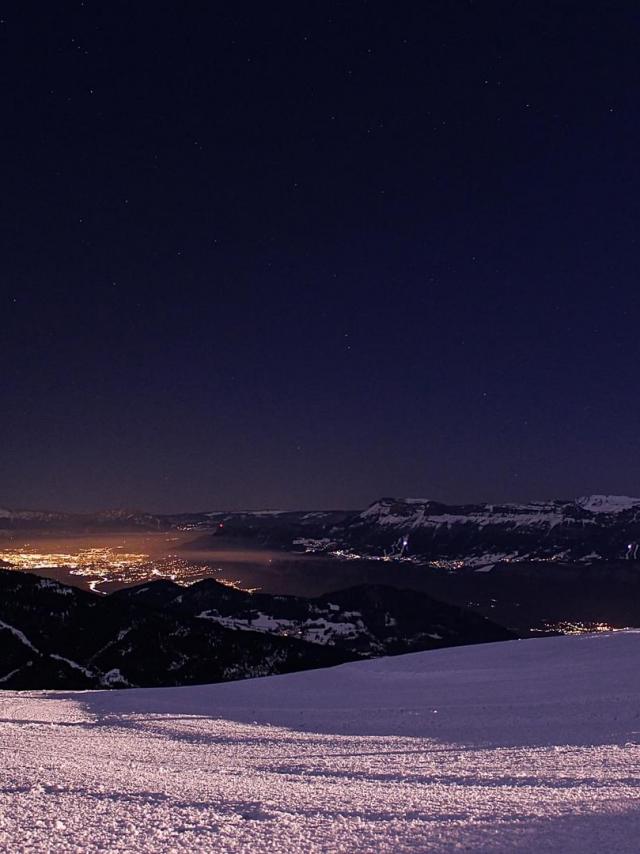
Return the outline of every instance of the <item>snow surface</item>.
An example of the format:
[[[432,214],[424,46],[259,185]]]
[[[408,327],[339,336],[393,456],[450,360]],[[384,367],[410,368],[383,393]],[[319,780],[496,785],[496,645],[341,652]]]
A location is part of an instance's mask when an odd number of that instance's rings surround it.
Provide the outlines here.
[[[210,686],[84,693],[0,692],[0,846],[9,851],[411,852],[637,852],[640,817],[640,632],[624,632],[463,647],[348,664],[338,668]]]

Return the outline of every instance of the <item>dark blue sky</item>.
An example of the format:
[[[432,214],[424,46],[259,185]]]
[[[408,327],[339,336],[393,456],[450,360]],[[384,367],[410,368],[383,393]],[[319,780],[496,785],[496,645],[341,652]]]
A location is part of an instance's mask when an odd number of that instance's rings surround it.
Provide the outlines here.
[[[419,495],[448,501],[509,500],[599,492],[640,493],[640,410],[639,172],[640,10],[634,2],[213,3],[209,2],[5,3],[1,16],[2,172],[0,503],[81,510],[124,505],[159,510],[249,507],[359,507],[382,495]]]

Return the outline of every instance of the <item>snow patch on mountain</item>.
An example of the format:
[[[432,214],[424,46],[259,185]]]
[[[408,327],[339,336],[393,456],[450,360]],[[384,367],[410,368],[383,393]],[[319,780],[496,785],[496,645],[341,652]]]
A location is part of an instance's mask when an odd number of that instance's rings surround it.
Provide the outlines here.
[[[270,615],[258,612],[250,618],[230,616],[223,616],[214,610],[206,610],[197,615],[198,618],[210,620],[230,629],[245,631],[254,631],[285,636],[293,636],[306,641],[322,645],[334,645],[337,637],[354,638],[360,635],[372,638],[361,619],[356,619],[352,622],[328,620],[322,617],[300,620],[281,618],[276,618]],[[355,613],[342,616],[362,617]]]
[[[593,495],[577,498],[576,503],[584,509],[592,513],[619,513],[640,506],[640,498],[635,498],[626,496],[608,495]]]
[[[72,589],[48,578],[44,578],[39,581],[38,586],[42,589],[48,589],[59,595],[66,596],[74,595]]]
[[[551,528],[564,522],[566,517],[562,510],[562,505],[542,503],[493,505],[472,505],[459,507],[461,512],[451,512],[453,508],[432,501],[422,502],[417,499],[384,499],[373,504],[360,514],[359,518],[366,521],[372,521],[382,526],[413,528],[464,525],[473,525],[479,527],[498,525],[510,527],[533,527],[537,526]]]
[[[20,672],[21,668],[15,668],[0,678],[0,683],[8,682],[15,675]]]
[[[16,637],[20,642],[39,655],[39,651],[31,642],[23,632],[19,629],[1,620],[0,621],[0,630],[4,629],[8,631]]]
[[[81,672],[88,677],[94,677],[95,673],[87,668],[70,659],[57,654],[51,653],[49,658],[66,663],[70,667]]]
[[[129,686],[130,684],[124,677],[118,668],[114,668],[107,672],[102,676],[101,681],[105,688],[120,688]]]

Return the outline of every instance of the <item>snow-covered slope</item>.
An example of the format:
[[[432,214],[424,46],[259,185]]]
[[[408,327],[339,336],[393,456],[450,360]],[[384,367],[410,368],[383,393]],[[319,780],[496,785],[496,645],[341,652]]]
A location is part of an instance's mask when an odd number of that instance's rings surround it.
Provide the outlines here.
[[[437,651],[344,665],[333,669],[212,686],[73,694],[2,693],[0,715],[0,844],[11,851],[159,851],[452,852],[636,852],[640,827],[639,784],[640,740],[640,633],[630,633],[511,642]]]

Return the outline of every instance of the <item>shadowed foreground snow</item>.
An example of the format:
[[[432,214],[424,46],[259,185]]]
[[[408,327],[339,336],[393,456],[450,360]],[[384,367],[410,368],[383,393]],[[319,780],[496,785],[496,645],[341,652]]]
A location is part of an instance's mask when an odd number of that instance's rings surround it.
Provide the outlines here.
[[[344,665],[333,669],[209,686],[70,694],[0,692],[0,847],[16,851],[338,851],[637,852],[640,821],[640,632],[615,634],[522,641],[450,649]]]

